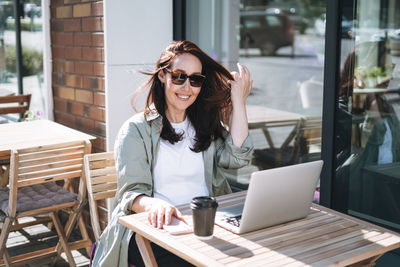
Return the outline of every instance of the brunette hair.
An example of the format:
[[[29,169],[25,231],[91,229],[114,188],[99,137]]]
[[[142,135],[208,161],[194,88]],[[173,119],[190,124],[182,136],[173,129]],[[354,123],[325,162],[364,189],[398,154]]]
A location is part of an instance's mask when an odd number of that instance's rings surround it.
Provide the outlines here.
[[[212,141],[218,138],[224,138],[223,134],[224,130],[223,124],[228,125],[231,108],[230,87],[229,80],[233,80],[232,76],[226,68],[214,60],[205,53],[194,43],[186,40],[171,42],[162,53],[153,72],[144,74],[152,75],[146,83],[150,88],[146,103],[145,113],[150,113],[153,104],[157,112],[163,117],[163,125],[160,137],[169,141],[172,145],[182,139],[182,134],[177,134],[174,130],[166,116],[165,112],[166,108],[166,102],[163,84],[158,77],[158,73],[170,67],[177,56],[187,53],[195,56],[201,61],[202,67],[202,73],[206,78],[194,103],[186,110],[186,114],[195,129],[196,135],[194,147],[190,148],[195,152],[200,152],[206,150],[210,145]]]

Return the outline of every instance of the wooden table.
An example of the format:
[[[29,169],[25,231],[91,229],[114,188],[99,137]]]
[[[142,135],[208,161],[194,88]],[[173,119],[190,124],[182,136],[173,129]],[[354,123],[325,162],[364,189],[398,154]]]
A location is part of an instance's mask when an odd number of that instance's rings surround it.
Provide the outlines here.
[[[246,105],[248,120],[248,125],[249,129],[261,129],[267,141],[269,148],[275,151],[275,161],[278,166],[280,166],[281,153],[283,152],[286,147],[290,144],[297,134],[302,122],[305,118],[303,115],[295,113],[280,110],[256,105]],[[273,140],[270,133],[270,128],[277,128],[280,127],[291,127],[291,130],[280,145],[277,145]]]
[[[31,121],[4,124],[0,124],[0,165],[9,164],[9,161],[12,149],[18,149],[41,145],[49,145],[64,142],[95,139],[95,137],[90,135],[73,129],[52,121],[46,120],[37,120]],[[7,181],[1,176],[9,178],[7,172],[0,176],[0,182],[3,186]]]
[[[0,96],[6,96],[15,95],[15,94],[14,92],[4,88],[0,88]]]
[[[154,228],[147,222],[147,213],[142,213],[125,216],[119,219],[120,223],[136,232],[137,240],[142,255],[147,266],[157,266],[149,242],[153,242],[161,246],[197,266],[292,266],[328,266],[371,265],[382,255],[386,252],[400,247],[400,235],[377,226],[317,205],[313,204],[307,217],[303,219],[263,229],[245,234],[239,235],[234,234],[216,225],[214,229],[214,236],[212,240],[206,241],[199,240],[192,234],[186,234],[178,236],[169,235],[166,231]],[[246,191],[236,193],[224,196],[218,198],[219,206],[223,207],[244,202]],[[178,207],[183,213],[187,222],[192,226],[191,212],[188,205]]]
[[[282,149],[290,143],[294,137],[302,119],[305,118],[303,115],[280,110],[269,108],[263,106],[251,105],[246,105],[247,112],[249,129],[256,129],[261,128],[267,140],[268,144],[271,148],[275,148],[275,145],[273,141],[269,132],[269,129],[275,127],[282,127],[290,126],[294,127],[283,143],[280,147]]]

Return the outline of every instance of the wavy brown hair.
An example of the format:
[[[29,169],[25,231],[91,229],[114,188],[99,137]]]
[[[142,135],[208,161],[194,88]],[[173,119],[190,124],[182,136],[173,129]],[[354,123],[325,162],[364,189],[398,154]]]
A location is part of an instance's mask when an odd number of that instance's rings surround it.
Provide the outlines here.
[[[150,112],[153,104],[157,111],[163,117],[163,127],[161,133],[161,138],[168,141],[173,144],[181,140],[183,136],[176,133],[167,118],[165,112],[167,107],[166,103],[164,87],[158,77],[158,73],[170,67],[177,56],[187,53],[195,56],[201,61],[202,67],[202,73],[206,78],[194,103],[185,111],[195,130],[196,134],[195,144],[191,149],[195,152],[200,152],[206,150],[210,145],[212,141],[218,138],[224,138],[223,132],[225,131],[223,124],[228,126],[230,112],[232,107],[231,98],[231,89],[228,81],[234,79],[229,71],[223,66],[214,60],[205,53],[194,43],[186,40],[171,42],[162,53],[157,63],[154,71],[145,74],[151,75],[146,84],[150,87],[150,91],[146,103],[145,113]]]

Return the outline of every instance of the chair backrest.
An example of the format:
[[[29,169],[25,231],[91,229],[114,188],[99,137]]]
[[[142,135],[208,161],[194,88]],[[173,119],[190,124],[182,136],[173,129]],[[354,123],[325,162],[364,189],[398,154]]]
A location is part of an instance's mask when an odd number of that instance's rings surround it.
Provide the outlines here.
[[[28,95],[18,95],[4,96],[0,96],[0,114],[20,114],[24,115],[27,110],[29,110],[31,98],[31,94],[26,94]]]
[[[97,240],[108,223],[110,215],[109,204],[107,200],[115,196],[117,188],[117,174],[115,166],[114,153],[112,152],[105,152],[101,153],[97,153],[86,155],[84,159],[85,175],[87,181],[88,195],[90,210],[90,214],[93,230],[96,240]]]
[[[300,84],[300,88],[299,89],[301,101],[303,108],[318,107],[322,106],[323,88],[323,82],[315,80],[308,80]]]
[[[319,115],[314,117],[308,117],[302,120],[300,127],[299,132],[296,138],[296,145],[298,150],[299,156],[304,158],[300,158],[300,162],[308,161],[313,160],[319,159],[321,148],[322,124],[322,119]]]
[[[84,175],[83,168],[83,159],[84,155],[90,153],[91,145],[89,141],[75,141],[51,145],[40,146],[29,148],[13,150],[11,153],[10,172],[10,193],[9,210],[10,214],[15,213],[18,188],[62,180],[64,181],[64,188],[72,191],[71,180],[75,178],[79,178]],[[84,179],[80,179],[77,200],[82,202],[86,193],[86,187]]]

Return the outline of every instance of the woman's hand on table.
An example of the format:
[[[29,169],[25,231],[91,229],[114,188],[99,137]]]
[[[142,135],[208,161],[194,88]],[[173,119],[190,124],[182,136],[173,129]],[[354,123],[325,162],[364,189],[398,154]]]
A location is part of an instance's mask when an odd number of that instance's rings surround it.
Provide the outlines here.
[[[172,216],[174,216],[181,221],[185,221],[181,212],[174,206],[167,202],[163,200],[142,195],[137,198],[133,203],[132,210],[136,212],[141,212],[145,211],[148,212],[148,222],[156,228],[162,229],[164,224],[169,225],[172,220]]]

